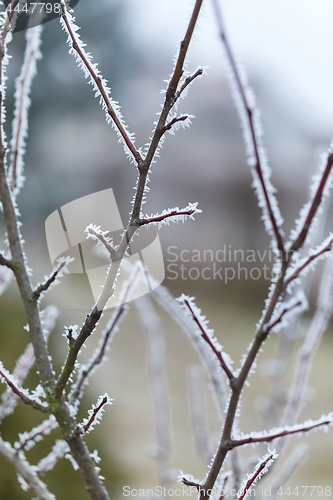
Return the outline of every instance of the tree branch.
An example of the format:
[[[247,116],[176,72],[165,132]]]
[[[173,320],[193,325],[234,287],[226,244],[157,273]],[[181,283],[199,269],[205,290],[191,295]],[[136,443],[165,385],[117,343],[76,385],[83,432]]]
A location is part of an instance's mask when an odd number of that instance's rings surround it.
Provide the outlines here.
[[[276,457],[274,453],[273,453],[261,462],[252,475],[247,481],[240,495],[237,495],[237,500],[243,500],[246,496],[251,487],[260,479],[261,475],[268,471],[267,467]]]
[[[332,237],[325,246],[316,251],[312,254],[305,258],[302,264],[286,279],[285,284],[286,287],[295,279],[300,275],[302,271],[306,268],[316,259],[323,255],[323,254],[332,250],[333,242],[333,237]]]
[[[49,408],[42,405],[36,401],[31,399],[28,397],[5,375],[2,370],[0,370],[0,374],[11,389],[15,395],[16,394],[25,404],[32,406],[35,409],[40,411],[46,414],[49,410]]]
[[[230,447],[233,448],[240,446],[251,444],[271,442],[271,441],[291,435],[301,433],[305,433],[313,430],[319,427],[332,425],[333,421],[333,416],[332,414],[317,421],[313,422],[305,422],[304,424],[300,424],[292,428],[274,432],[270,431],[263,433],[263,435],[254,436],[248,436],[238,440],[231,440]]]
[[[39,479],[32,466],[28,463],[26,459],[19,456],[17,453],[8,442],[3,441],[0,436],[0,452],[3,457],[11,464],[24,480],[34,493],[39,500],[55,500],[54,495],[49,492],[46,485]]]
[[[33,298],[37,301],[38,301],[42,293],[48,290],[51,285],[55,282],[58,275],[61,270],[66,264],[66,262],[62,262],[59,266],[46,281],[38,286],[32,293]]]
[[[290,247],[290,251],[293,252],[299,250],[304,243],[308,233],[311,225],[320,205],[322,199],[323,193],[325,187],[331,172],[333,165],[333,152],[328,155],[326,166],[323,172],[322,177],[316,191],[304,222],[302,227],[298,235],[295,240]]]
[[[142,218],[138,219],[137,223],[140,227],[141,226],[153,223],[157,223],[162,222],[168,218],[186,216],[191,216],[196,213],[198,213],[198,209],[182,210],[177,210],[175,209],[170,212],[163,214],[158,215],[147,218]]]
[[[67,15],[67,8],[65,2],[61,0],[62,18],[66,27],[67,32],[72,42],[72,47],[74,51],[76,51],[83,65],[87,70],[98,89],[103,100],[108,114],[112,120],[115,126],[118,130],[125,143],[138,165],[142,164],[142,158],[131,139],[126,129],[121,122],[112,104],[107,92],[103,81],[94,69],[87,55],[78,41],[77,37],[73,31]]]
[[[259,118],[253,107],[250,103],[247,90],[234,55],[225,30],[221,12],[218,2],[215,0],[213,2],[220,37],[224,46],[227,58],[229,62],[235,85],[243,108],[247,119],[250,135],[254,152],[254,158],[255,164],[253,168],[256,174],[263,193],[264,205],[262,208],[267,210],[267,214],[269,218],[274,236],[276,241],[277,248],[283,258],[284,258],[285,251],[282,233],[274,211],[277,206],[276,200],[273,196],[274,189],[270,185],[269,179],[265,173],[261,155],[262,148],[259,134],[257,132],[257,124],[255,123]]]
[[[197,325],[201,333],[201,336],[203,339],[209,346],[217,358],[220,363],[223,370],[228,377],[229,381],[233,381],[235,379],[234,375],[228,366],[224,359],[222,352],[216,348],[216,347],[207,333],[205,329],[200,320],[196,314],[189,301],[184,297],[184,304],[190,312],[193,320]]]

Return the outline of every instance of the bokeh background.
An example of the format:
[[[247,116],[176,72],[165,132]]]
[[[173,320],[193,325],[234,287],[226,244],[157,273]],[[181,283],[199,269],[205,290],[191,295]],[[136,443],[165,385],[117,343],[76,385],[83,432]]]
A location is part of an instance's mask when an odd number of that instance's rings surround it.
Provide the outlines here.
[[[192,278],[204,263],[184,262],[186,273],[177,279],[171,269],[179,271],[181,252],[210,250],[214,254],[222,249],[263,252],[269,248],[269,240],[260,221],[260,213],[251,186],[251,175],[246,164],[239,122],[228,83],[228,74],[211,7],[207,0],[189,53],[188,70],[195,71],[199,65],[205,67],[205,75],[191,86],[187,98],[180,103],[180,111],[195,116],[191,127],[168,136],[151,174],[150,191],[145,208],[149,213],[197,201],[203,212],[193,221],[162,228],[159,233],[166,264],[165,284],[176,297],[182,292],[197,296],[198,304],[210,320],[220,341],[238,364],[250,340],[261,311],[268,286],[267,279],[235,279],[226,284],[224,280]],[[245,65],[262,113],[266,144],[273,172],[273,179],[288,235],[300,208],[308,197],[309,181],[318,164],[319,154],[327,149],[333,130],[333,65],[331,59],[333,44],[333,7],[330,1],[298,0],[263,0],[239,1],[224,0],[222,4],[226,25],[234,47]],[[44,224],[48,215],[65,203],[106,188],[113,188],[123,221],[127,221],[136,175],[92,94],[65,43],[65,36],[57,20],[45,25],[43,36],[43,58],[38,64],[38,75],[33,84],[30,129],[26,158],[26,185],[18,198],[27,253],[37,283],[51,268],[46,244]],[[135,132],[137,145],[144,146],[150,135],[163,97],[161,93],[171,72],[178,42],[182,38],[193,1],[184,0],[100,0],[94,3],[81,0],[75,10],[82,37],[111,86],[113,97],[121,103],[123,114],[130,130]],[[115,401],[108,409],[102,424],[89,438],[92,448],[98,448],[103,458],[102,473],[107,477],[106,486],[115,498],[122,498],[122,487],[147,488],[159,484],[156,465],[149,453],[149,446],[156,441],[153,406],[147,369],[145,340],[135,304],[112,345],[108,361],[92,381],[82,407],[82,416],[105,390]],[[172,468],[203,477],[207,468],[196,452],[193,440],[186,382],[186,371],[189,365],[198,362],[197,356],[175,323],[160,311],[164,329],[173,436]],[[70,275],[44,299],[60,308],[60,318],[50,341],[58,369],[66,353],[63,325],[81,324],[90,306],[89,289],[83,275]],[[301,439],[310,445],[309,455],[290,482],[293,486],[310,485],[333,486],[332,434],[317,433]],[[27,341],[24,315],[13,283],[1,303],[1,359],[9,370]],[[307,406],[301,416],[315,418],[332,409],[333,399],[331,385],[332,333],[330,329],[316,355]],[[243,431],[260,430],[261,423],[256,408],[271,386],[263,362],[273,357],[277,338],[273,335],[260,358],[258,371],[244,395],[240,425]],[[70,463],[63,461],[45,479],[59,499],[85,498],[78,473],[72,473]],[[15,33],[10,49],[7,132],[9,136],[13,104],[13,82],[19,71],[24,49],[24,33]],[[3,421],[3,436],[13,441],[17,432],[27,430],[38,421],[32,411],[20,405],[13,417]],[[21,491],[9,466],[0,458],[0,500],[31,498]],[[211,434],[210,446],[214,449],[220,426],[211,397],[207,392],[207,411]],[[332,209],[328,206],[323,236],[331,230]],[[98,339],[97,335],[89,341],[83,357],[91,353]],[[310,290],[311,308],[315,303],[318,277]],[[179,258],[175,267],[170,268],[170,246]],[[43,456],[46,448],[36,446],[34,461]],[[33,386],[35,379],[33,373],[28,382]],[[271,260],[267,253],[265,263],[270,266]],[[227,266],[237,267],[234,259]]]

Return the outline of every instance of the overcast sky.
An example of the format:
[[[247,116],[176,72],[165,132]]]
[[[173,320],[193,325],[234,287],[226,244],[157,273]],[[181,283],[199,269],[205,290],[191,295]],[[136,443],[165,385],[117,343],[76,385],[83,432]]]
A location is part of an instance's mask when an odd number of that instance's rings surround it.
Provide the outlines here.
[[[276,84],[285,91],[286,106],[298,105],[302,119],[313,120],[313,125],[324,130],[331,129],[333,134],[333,0],[219,0],[223,8],[225,22],[232,42],[245,64],[256,71],[263,70],[274,88]],[[174,41],[179,41],[184,32],[185,24],[194,0],[130,0],[135,17],[134,28],[134,36],[141,43],[148,43],[153,47],[166,44],[175,53]],[[191,55],[192,64],[209,65],[212,72],[217,71],[219,66],[216,62],[221,56],[221,46],[217,37],[217,31],[210,0],[205,0],[205,11],[196,34],[196,38]]]

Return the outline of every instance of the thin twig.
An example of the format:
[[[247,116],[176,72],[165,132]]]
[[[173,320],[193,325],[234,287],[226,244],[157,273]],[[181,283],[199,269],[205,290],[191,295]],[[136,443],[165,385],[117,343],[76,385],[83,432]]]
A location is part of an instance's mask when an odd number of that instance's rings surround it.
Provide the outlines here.
[[[272,194],[269,189],[268,181],[265,177],[262,162],[260,151],[259,137],[257,135],[253,109],[249,102],[248,98],[237,63],[230,44],[225,30],[221,12],[218,2],[215,0],[213,2],[220,36],[224,47],[237,88],[247,119],[254,151],[255,162],[254,169],[257,175],[263,194],[268,215],[276,242],[280,254],[284,259],[285,253],[284,244],[282,234],[273,209],[271,198]]]
[[[292,310],[302,305],[302,301],[298,301],[291,305],[291,306],[283,308],[283,309],[277,318],[272,322],[265,326],[264,330],[266,335],[267,336],[274,327],[281,322],[284,316]]]
[[[118,257],[118,253],[116,250],[106,239],[103,234],[100,233],[94,230],[94,228],[90,226],[88,226],[86,230],[86,232],[92,235],[102,243],[105,247],[107,251],[108,251],[112,261],[118,260],[119,256]]]
[[[39,479],[34,470],[32,466],[27,461],[25,458],[17,454],[16,450],[13,449],[10,443],[3,441],[0,436],[0,453],[6,461],[7,461],[11,464],[24,480],[34,493],[39,500],[55,500],[54,495],[49,492],[46,485]]]
[[[188,115],[181,115],[181,116],[173,118],[172,120],[165,125],[163,129],[164,133],[172,128],[173,125],[182,121],[186,121],[188,119]]]
[[[323,255],[323,254],[332,250],[333,242],[333,238],[331,238],[326,246],[313,254],[308,256],[300,266],[286,279],[285,286],[289,285],[289,283],[298,277],[304,269],[308,267],[313,261]]]
[[[231,448],[250,444],[263,443],[270,442],[276,439],[283,438],[283,437],[300,433],[305,433],[315,429],[319,427],[332,425],[333,421],[333,417],[328,416],[327,418],[319,421],[307,424],[300,424],[297,428],[291,429],[287,429],[276,432],[270,433],[270,431],[261,436],[250,436],[237,440],[231,440],[230,445]]]
[[[20,391],[18,387],[16,387],[14,383],[10,381],[8,377],[0,370],[0,374],[6,382],[13,392],[14,393],[26,404],[31,406],[35,409],[40,411],[46,414],[49,410],[49,408],[42,405],[36,401],[31,399],[25,395],[22,391]]]
[[[193,74],[187,77],[183,83],[178,91],[176,92],[175,97],[176,101],[179,98],[184,91],[197,77],[202,76],[203,72],[203,70],[202,68],[198,68],[196,72]]]
[[[140,218],[137,222],[138,226],[146,225],[152,223],[156,223],[161,222],[171,217],[186,216],[191,216],[195,213],[197,213],[197,210],[193,209],[194,210],[182,210],[180,211],[174,210],[168,213],[154,216],[155,217],[145,218]]]
[[[194,321],[197,325],[201,333],[201,336],[205,342],[209,345],[213,352],[216,356],[220,363],[222,368],[228,377],[229,381],[234,381],[235,377],[225,361],[222,352],[218,350],[214,344],[205,330],[200,320],[197,316],[190,303],[187,299],[184,299],[184,303],[190,312]]]
[[[80,46],[72,29],[69,21],[67,15],[66,5],[64,1],[61,1],[62,17],[66,26],[67,31],[72,41],[72,48],[76,51],[84,66],[91,76],[97,87],[105,104],[108,113],[123,139],[126,145],[139,166],[142,161],[141,155],[133,143],[126,130],[122,124],[116,112],[113,107],[102,82],[101,78],[97,75],[83,50],[81,50]]]
[[[41,284],[33,291],[32,295],[35,300],[38,301],[42,293],[48,290],[51,285],[55,282],[58,275],[61,270],[66,264],[65,262],[62,262],[59,266],[45,282]]]
[[[246,483],[243,490],[239,496],[237,494],[237,500],[243,500],[246,496],[250,489],[256,482],[260,477],[260,476],[265,470],[269,463],[274,460],[274,454],[270,454],[266,459],[261,462],[259,466],[253,473]]]
[[[308,212],[302,227],[298,235],[293,243],[290,248],[291,253],[300,249],[304,243],[312,223],[320,205],[322,198],[324,189],[329,178],[333,165],[333,152],[328,155],[326,166],[323,173],[312,202],[308,210]]]
[[[105,396],[97,407],[94,408],[89,419],[85,425],[79,425],[74,432],[74,434],[78,435],[82,434],[86,434],[95,421],[98,414],[106,403],[107,403],[108,399],[106,396]]]
[[[1,266],[5,266],[10,269],[12,270],[13,268],[13,263],[12,261],[7,259],[1,254],[0,255],[0,264]]]

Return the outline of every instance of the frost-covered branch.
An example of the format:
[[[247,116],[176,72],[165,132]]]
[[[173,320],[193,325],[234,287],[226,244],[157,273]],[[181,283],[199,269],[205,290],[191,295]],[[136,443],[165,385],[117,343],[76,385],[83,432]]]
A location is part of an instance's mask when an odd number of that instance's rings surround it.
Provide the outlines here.
[[[184,122],[184,121],[188,120],[189,116],[187,115],[176,116],[168,122],[164,127],[164,132],[169,131],[173,126],[174,125],[180,122]]]
[[[204,396],[204,385],[203,374],[200,366],[193,365],[188,371],[188,377],[189,395],[191,415],[192,425],[195,444],[198,452],[206,464],[211,460],[212,454],[209,445],[209,437],[206,412],[206,408]]]
[[[326,164],[321,174],[321,175],[315,177],[314,184],[315,189],[312,189],[313,193],[312,199],[302,210],[300,219],[294,232],[296,235],[293,243],[291,244],[290,251],[294,252],[300,249],[304,243],[306,239],[314,219],[317,213],[323,198],[327,195],[331,186],[331,175],[333,164],[333,154],[330,150],[327,155]]]
[[[119,258],[118,252],[116,250],[113,245],[112,239],[106,236],[110,232],[108,231],[102,231],[100,227],[101,226],[96,226],[92,224],[90,224],[85,230],[88,234],[88,238],[90,238],[98,241],[102,243],[108,252],[110,256],[112,261],[118,260]]]
[[[59,274],[67,264],[66,262],[61,262],[58,267],[50,276],[50,277],[46,278],[44,282],[37,286],[37,287],[33,292],[33,298],[37,301],[38,301],[42,293],[47,291],[51,286],[51,285],[56,284],[58,276],[60,278]]]
[[[232,447],[236,447],[251,444],[255,444],[269,442],[290,435],[309,432],[323,426],[324,427],[331,426],[333,423],[333,413],[322,417],[316,421],[309,420],[301,424],[296,425],[293,427],[289,427],[277,429],[273,429],[269,431],[265,431],[258,433],[253,432],[251,435],[241,438],[243,439],[231,440],[230,445]]]
[[[107,81],[102,76],[96,65],[92,61],[92,56],[85,51],[84,46],[78,33],[78,28],[74,23],[75,20],[68,11],[65,1],[61,0],[62,18],[62,25],[68,35],[68,42],[70,46],[70,53],[76,55],[79,65],[84,72],[85,78],[89,78],[96,96],[100,96],[100,100],[103,109],[107,115],[107,121],[112,123],[126,147],[139,166],[142,161],[141,153],[136,149],[132,135],[128,131],[121,116],[119,106],[110,96],[110,90],[107,85]]]
[[[150,224],[158,224],[158,226],[161,226],[163,222],[167,224],[171,221],[174,222],[178,222],[180,221],[185,222],[186,218],[194,219],[194,214],[201,213],[201,210],[197,208],[197,203],[190,203],[187,208],[182,209],[176,208],[169,210],[165,210],[160,214],[152,215],[149,217],[147,216],[138,220],[137,223],[140,226]]]
[[[198,77],[202,76],[204,71],[202,68],[198,68],[193,74],[186,77],[184,81],[181,85],[178,91],[176,92],[175,97],[176,100],[179,99],[179,98],[191,83]]]
[[[105,395],[100,397],[96,405],[91,408],[88,412],[89,418],[83,420],[85,421],[77,427],[74,432],[75,435],[86,434],[93,430],[94,426],[101,420],[103,413],[105,405],[112,404],[112,401],[106,393]]]
[[[82,367],[80,373],[78,380],[73,389],[71,393],[70,400],[74,402],[77,400],[82,392],[83,387],[88,380],[89,376],[93,373],[97,366],[101,364],[106,355],[107,348],[113,336],[116,331],[120,321],[124,316],[127,309],[123,302],[115,311],[110,321],[102,334],[101,342],[96,351],[87,365]]]
[[[220,363],[223,370],[231,382],[233,381],[235,377],[226,360],[225,361],[226,354],[222,352],[222,347],[218,343],[215,337],[213,336],[212,331],[207,328],[207,322],[205,318],[200,316],[200,311],[195,305],[192,299],[183,295],[182,295],[179,300],[187,308],[191,315],[193,320],[196,324],[200,331],[200,334],[202,338],[209,346],[214,354],[217,358]]]
[[[279,210],[277,200],[274,194],[275,190],[271,183],[271,172],[268,163],[265,151],[262,144],[262,129],[259,111],[256,107],[255,98],[253,91],[249,86],[245,73],[240,67],[235,57],[225,29],[219,4],[217,0],[213,0],[213,4],[220,37],[224,46],[230,70],[232,83],[232,87],[234,91],[236,104],[239,112],[249,164],[251,166],[254,182],[254,186],[258,199],[259,205],[263,211],[263,217],[266,229],[273,239],[274,246],[278,251],[284,260],[285,256],[285,250],[281,225],[283,221]]]
[[[133,205],[131,220],[131,224],[135,225],[140,218],[141,208],[144,196],[149,170],[157,151],[165,131],[164,128],[167,122],[170,112],[179,96],[177,96],[178,87],[184,71],[184,65],[188,50],[194,31],[202,5],[203,0],[196,0],[193,8],[192,13],[184,38],[181,42],[175,66],[165,94],[165,98],[161,113],[157,122],[143,162],[139,167],[139,176],[136,193]]]
[[[32,448],[36,444],[40,441],[54,429],[58,426],[57,422],[54,416],[50,414],[50,417],[42,422],[42,423],[33,429],[29,432],[25,432],[19,435],[19,441],[14,444],[15,449],[19,451],[20,450],[28,450]]]
[[[17,360],[13,373],[13,377],[18,385],[22,384],[29,372],[35,361],[35,356],[32,344],[28,344],[23,354]],[[0,421],[6,416],[13,412],[17,404],[18,398],[12,390],[9,388],[1,395],[0,414]],[[48,306],[42,313],[42,323],[44,336],[47,342],[47,340],[55,325],[55,321],[58,314],[57,309],[53,306]]]
[[[333,237],[331,234],[317,249],[309,253],[310,254],[299,263],[297,265],[296,269],[291,269],[289,274],[287,274],[285,284],[286,286],[295,279],[301,274],[303,270],[308,270],[312,263],[317,260],[321,257],[325,256],[326,253],[332,251],[333,241]]]
[[[20,389],[17,384],[15,384],[9,375],[10,374],[5,373],[5,369],[1,369],[3,370],[0,370],[0,377],[2,377],[6,383],[11,389],[15,395],[16,395],[26,404],[31,406],[35,409],[45,413],[46,412],[48,412],[48,407],[43,405],[39,402],[31,397],[28,396],[28,392],[24,389]]]
[[[332,315],[333,283],[333,260],[331,257],[326,263],[321,280],[316,310],[313,318],[310,324],[305,340],[299,350],[293,381],[289,393],[288,402],[282,420],[282,426],[287,425],[292,425],[295,421],[301,409],[304,393],[312,361],[323,335],[326,330]]]
[[[0,437],[0,453],[6,461],[12,464],[21,477],[23,478],[26,488],[30,488],[39,500],[55,500],[55,496],[49,492],[46,485],[39,479],[35,470],[27,461],[23,456],[17,454],[17,450],[13,449],[10,443],[4,441]]]
[[[157,446],[153,447],[151,455],[156,461],[158,465],[161,483],[164,483],[168,477],[169,469],[169,460],[171,449],[172,436],[171,431],[170,407],[168,387],[165,370],[165,354],[164,337],[162,327],[159,318],[148,297],[142,297],[135,302],[138,306],[138,313],[145,333],[146,341],[146,348],[147,366],[155,414],[155,425],[157,442]]]
[[[263,458],[258,464],[253,473],[248,475],[248,479],[244,482],[244,486],[242,486],[242,491],[236,496],[237,500],[242,500],[250,493],[250,489],[260,480],[262,476],[268,472],[269,467],[278,456],[274,450],[274,452]]]
[[[12,126],[11,153],[9,169],[9,176],[11,180],[11,188],[16,194],[22,186],[24,180],[23,173],[23,157],[25,152],[26,140],[28,132],[28,112],[30,104],[30,93],[33,79],[36,73],[37,60],[41,58],[40,46],[41,42],[41,34],[43,29],[42,25],[26,29],[26,48],[23,63],[20,74],[16,81],[14,118]]]
[[[56,464],[69,450],[68,444],[62,440],[57,440],[51,451],[47,456],[40,460],[35,469],[38,474],[43,474],[53,469]]]

